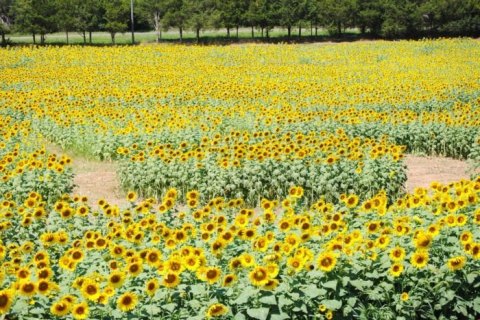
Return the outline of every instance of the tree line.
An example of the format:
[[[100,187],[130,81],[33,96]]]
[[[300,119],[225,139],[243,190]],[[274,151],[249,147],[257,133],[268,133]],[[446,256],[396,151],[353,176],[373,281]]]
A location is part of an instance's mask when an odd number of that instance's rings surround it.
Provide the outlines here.
[[[238,28],[249,27],[253,38],[255,30],[259,31],[262,37],[269,37],[269,32],[275,27],[286,28],[288,38],[292,38],[295,31],[301,37],[302,29],[309,28],[312,36],[317,34],[319,28],[327,29],[331,36],[340,36],[349,28],[357,28],[362,35],[374,37],[395,38],[433,37],[440,36],[478,36],[480,32],[480,0],[134,0],[134,25],[136,29],[155,30],[157,41],[161,40],[163,30],[174,28],[178,29],[180,42],[185,30],[194,30],[198,41],[201,30],[225,28],[227,37],[238,37]],[[34,43],[44,43],[47,34],[60,31],[66,32],[67,44],[70,32],[79,32],[83,37],[84,44],[92,41],[92,31],[108,31],[114,44],[116,33],[128,31],[132,24],[130,13],[131,0],[0,0],[0,32],[2,44],[7,44],[7,33],[15,32],[31,34]]]

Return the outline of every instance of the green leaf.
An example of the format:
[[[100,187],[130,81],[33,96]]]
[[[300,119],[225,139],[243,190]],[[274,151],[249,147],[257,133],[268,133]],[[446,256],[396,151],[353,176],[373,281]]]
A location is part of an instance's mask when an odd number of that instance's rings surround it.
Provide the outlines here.
[[[280,308],[282,308],[284,306],[288,306],[294,303],[293,301],[289,299],[284,296],[280,296],[279,299],[279,303],[278,303]]]
[[[170,312],[173,312],[175,309],[177,305],[178,304],[172,303],[168,303],[170,304],[162,305],[161,307],[166,310]]]
[[[358,298],[353,297],[349,297],[351,298],[348,298],[347,303],[349,306],[354,307],[356,303],[357,299]]]
[[[244,320],[246,319],[245,315],[241,314],[243,313],[238,312],[234,317],[234,320]]]
[[[290,316],[289,316],[284,313],[280,313],[282,314],[272,314],[270,318],[272,320],[281,320],[290,319]]]
[[[480,297],[477,297],[473,302],[473,308],[476,313],[480,314]]]
[[[371,288],[373,286],[373,282],[369,280],[365,281],[365,280],[358,279],[356,280],[351,280],[350,282],[352,285],[354,287],[360,291],[362,291],[367,288]]]
[[[256,295],[257,294],[257,290],[256,290],[251,287],[246,287],[239,296],[234,302],[236,304],[243,304],[247,303],[250,298],[251,297]]]
[[[477,276],[477,274],[471,273],[466,276],[468,284],[472,284],[475,280]]]
[[[325,295],[327,293],[326,290],[319,288],[315,285],[313,284],[311,284],[302,290],[307,297],[311,298],[315,298],[321,295]]]
[[[145,309],[149,315],[154,315],[158,314],[161,310],[158,306],[154,305],[147,305],[146,304]]]
[[[269,312],[269,308],[256,308],[254,309],[249,309],[247,310],[247,314],[251,317],[255,319],[262,320],[266,320],[268,316]]]
[[[324,300],[323,303],[327,308],[332,310],[336,310],[340,309],[342,305],[342,301],[336,300]]]
[[[329,281],[323,284],[323,287],[328,288],[332,288],[330,289],[336,290],[337,284],[338,281],[336,280],[332,280],[330,281]]]
[[[262,304],[277,305],[277,301],[275,296],[273,295],[269,295],[261,298],[259,300]]]

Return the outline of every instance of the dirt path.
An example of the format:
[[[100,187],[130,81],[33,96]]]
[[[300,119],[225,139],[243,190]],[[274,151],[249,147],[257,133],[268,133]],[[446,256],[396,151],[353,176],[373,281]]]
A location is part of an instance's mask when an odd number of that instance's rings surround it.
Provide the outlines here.
[[[457,181],[463,179],[468,179],[470,175],[469,171],[471,166],[465,161],[439,157],[423,157],[411,155],[407,155],[405,161],[407,168],[407,180],[406,187],[407,191],[412,191],[417,187],[428,187],[434,180],[443,184]]]
[[[126,207],[128,203],[125,198],[125,194],[121,189],[119,180],[117,174],[117,166],[115,162],[105,162],[89,159],[85,157],[72,154],[64,150],[57,146],[51,144],[47,146],[48,151],[58,154],[67,154],[72,160],[73,171],[75,175],[74,180],[75,187],[72,193],[83,196],[87,196],[89,205],[94,207],[98,207],[97,203],[99,199],[104,199],[112,205],[117,205],[121,207]]]

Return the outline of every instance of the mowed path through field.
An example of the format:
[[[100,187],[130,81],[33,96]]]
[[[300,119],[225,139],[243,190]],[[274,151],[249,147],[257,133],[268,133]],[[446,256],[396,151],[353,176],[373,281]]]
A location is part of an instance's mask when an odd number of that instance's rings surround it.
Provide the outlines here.
[[[114,162],[104,162],[70,154],[55,146],[49,145],[48,150],[58,154],[67,154],[73,159],[73,170],[75,174],[74,182],[76,186],[72,193],[88,197],[90,206],[97,207],[98,199],[104,199],[112,205],[117,205],[125,208],[128,204],[125,197],[125,192],[122,191],[117,173],[117,164]],[[407,191],[411,192],[417,187],[428,187],[434,181],[440,182],[445,184],[463,179],[468,179],[470,174],[470,165],[465,161],[440,157],[429,157],[410,155],[406,155],[405,160],[407,167],[407,180],[406,187]]]

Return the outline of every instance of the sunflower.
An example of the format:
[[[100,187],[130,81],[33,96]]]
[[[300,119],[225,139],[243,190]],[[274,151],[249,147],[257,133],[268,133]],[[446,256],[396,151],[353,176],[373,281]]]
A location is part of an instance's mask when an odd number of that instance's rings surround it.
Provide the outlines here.
[[[137,199],[137,194],[135,192],[131,191],[129,192],[128,192],[126,197],[127,201],[131,202],[135,202]]]
[[[14,291],[10,289],[5,289],[0,291],[0,314],[6,314],[9,310],[13,302],[14,298]]]
[[[325,272],[329,272],[332,271],[336,264],[337,260],[336,256],[333,252],[329,251],[326,252],[322,253],[321,253],[317,259],[317,262],[319,269]]]
[[[108,280],[108,284],[114,288],[120,288],[123,284],[125,280],[126,276],[126,275],[124,272],[120,271],[114,271],[109,275]]]
[[[403,301],[407,301],[409,298],[409,294],[406,292],[402,292],[401,296],[400,297],[401,300]]]
[[[31,297],[36,294],[37,288],[37,284],[31,281],[27,280],[28,281],[24,281],[20,282],[18,290],[19,294],[23,296],[30,297]]]
[[[161,253],[159,249],[153,248],[154,249],[150,249],[146,255],[146,262],[151,266],[157,266],[161,259]]]
[[[346,204],[348,208],[354,208],[358,205],[359,201],[359,197],[357,195],[353,194],[351,195],[349,195],[345,200],[345,204]]]
[[[461,270],[465,265],[467,260],[465,256],[457,256],[451,258],[447,261],[447,265],[450,271],[452,271]]]
[[[269,276],[267,268],[260,266],[256,266],[249,274],[249,278],[251,283],[256,286],[263,286],[267,284],[269,279]]]
[[[84,319],[88,318],[89,312],[88,304],[86,302],[82,302],[73,306],[71,312],[74,319]]]
[[[390,274],[395,277],[399,277],[403,271],[404,267],[403,268],[403,264],[399,263],[395,263],[391,266],[390,270]]]
[[[218,281],[221,275],[221,270],[217,267],[207,267],[204,272],[204,278],[209,284],[213,284]]]
[[[169,288],[175,288],[180,282],[180,278],[178,274],[174,273],[168,272],[163,277],[162,285]]]
[[[262,285],[262,289],[265,290],[271,291],[275,290],[278,286],[279,285],[279,281],[276,279],[269,279],[263,287]]]
[[[168,272],[179,274],[181,274],[184,270],[185,268],[180,257],[172,257],[166,262],[165,266],[165,270]]]
[[[247,253],[243,253],[240,257],[240,261],[242,266],[247,268],[253,266],[255,263],[255,258],[251,255]]]
[[[71,308],[72,307],[70,303],[64,300],[60,301],[58,301],[51,306],[50,311],[52,314],[58,317],[62,317],[66,315],[70,312]]]
[[[404,249],[401,247],[397,246],[397,247],[392,248],[389,253],[389,256],[392,261],[398,262],[403,260],[406,254],[405,249]]]
[[[135,277],[139,275],[143,270],[142,264],[141,264],[138,262],[131,262],[126,268],[127,271],[130,276]]]
[[[37,286],[38,293],[43,294],[41,295],[46,295],[53,290],[59,289],[58,288],[58,286],[54,283],[47,280],[42,279],[38,281]]]
[[[96,301],[97,300],[100,293],[100,289],[98,284],[92,280],[90,279],[85,279],[82,284],[81,288],[81,292],[83,296],[87,299],[92,301]]]
[[[292,269],[296,272],[298,272],[302,269],[304,265],[304,261],[298,257],[296,256],[294,257],[290,257],[287,259],[287,263],[288,267]]]
[[[414,242],[414,243],[417,249],[425,249],[431,246],[433,238],[431,234],[422,232],[421,232],[415,237]]]
[[[138,298],[136,294],[132,292],[126,292],[117,299],[117,306],[121,311],[126,312],[133,310],[136,306],[138,302]]]
[[[149,296],[153,296],[158,289],[159,287],[159,283],[157,279],[155,278],[148,280],[145,285],[145,289],[147,293]]]
[[[229,309],[228,307],[220,303],[215,303],[209,307],[206,314],[207,316],[207,318],[215,317],[219,317],[228,313]]]
[[[225,287],[228,287],[234,284],[237,280],[237,276],[234,274],[227,274],[223,279],[222,285]]]
[[[419,269],[423,268],[427,265],[429,257],[429,255],[427,251],[425,250],[417,250],[412,256],[410,260],[411,264],[415,267]]]

